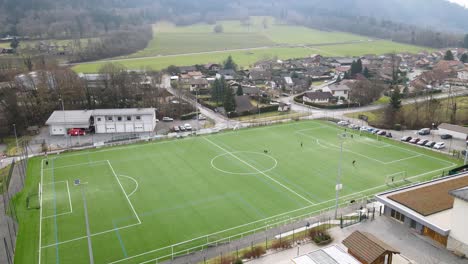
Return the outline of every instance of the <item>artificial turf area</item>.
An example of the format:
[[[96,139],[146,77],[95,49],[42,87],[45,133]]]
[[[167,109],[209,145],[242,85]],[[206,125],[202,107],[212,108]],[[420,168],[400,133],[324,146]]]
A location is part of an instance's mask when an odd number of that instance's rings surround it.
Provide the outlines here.
[[[457,161],[432,151],[373,136],[355,134],[342,139],[338,135],[344,131],[335,125],[324,121],[304,121],[189,138],[82,151],[48,156],[48,166],[43,157],[30,159],[26,187],[15,199],[20,224],[15,263],[82,263],[89,263],[90,257],[97,263],[146,263],[160,257],[222,239],[256,228],[260,228],[301,215],[306,215],[334,205],[335,183],[340,154],[339,143],[343,140],[342,182],[341,202],[345,203],[396,186],[429,179],[457,165]],[[40,181],[42,185],[41,209],[25,209],[26,197],[37,191]],[[394,182],[388,185],[389,175],[394,175]]]

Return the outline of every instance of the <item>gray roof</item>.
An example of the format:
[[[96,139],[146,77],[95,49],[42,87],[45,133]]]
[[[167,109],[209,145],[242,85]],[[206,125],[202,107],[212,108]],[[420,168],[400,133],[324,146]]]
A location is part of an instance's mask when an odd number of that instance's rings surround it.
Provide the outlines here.
[[[155,108],[126,108],[122,109],[99,109],[93,110],[92,116],[106,115],[151,115],[155,113]]]
[[[465,201],[468,202],[468,187],[464,187],[459,189],[450,191],[449,193],[453,196],[457,198]]]
[[[329,92],[307,92],[303,95],[305,96],[312,100],[320,100],[333,98],[333,95]]]
[[[155,113],[155,108],[128,108],[126,109],[107,109],[85,110],[74,110],[58,111],[54,111],[46,122],[47,125],[62,124],[88,124],[91,116],[103,116],[110,115],[108,116],[123,115],[121,116],[130,115],[151,115]]]
[[[54,111],[47,121],[46,122],[47,125],[62,124],[66,123],[67,124],[88,124],[93,111],[87,110],[70,110],[68,111]]]
[[[349,86],[348,86],[344,84],[338,83],[340,84],[333,84],[328,86],[328,88],[332,91],[348,91],[350,90]]]

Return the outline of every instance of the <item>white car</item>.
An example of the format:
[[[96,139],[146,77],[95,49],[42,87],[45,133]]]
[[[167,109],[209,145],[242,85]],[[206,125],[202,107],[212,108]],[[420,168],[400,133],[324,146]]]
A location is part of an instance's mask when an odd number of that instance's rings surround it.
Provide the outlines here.
[[[188,130],[192,130],[192,126],[191,125],[187,123],[188,124],[184,124],[185,129]]]
[[[198,120],[206,120],[206,117],[204,115],[200,114],[198,117]]]
[[[443,142],[439,142],[437,143],[432,147],[435,149],[441,149],[445,148],[445,143]]]
[[[349,122],[347,121],[342,120],[344,121],[339,121],[337,124],[341,126],[348,126],[349,124]]]
[[[366,126],[364,126],[360,128],[360,132],[361,131],[367,132],[368,131],[368,127]]]
[[[162,120],[166,122],[170,122],[174,121],[174,119],[169,117],[163,117],[163,119]]]

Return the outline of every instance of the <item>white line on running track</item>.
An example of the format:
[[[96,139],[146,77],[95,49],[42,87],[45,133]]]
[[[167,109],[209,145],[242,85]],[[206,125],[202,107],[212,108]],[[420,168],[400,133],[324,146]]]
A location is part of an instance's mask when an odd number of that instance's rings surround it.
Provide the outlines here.
[[[71,196],[69,188],[68,179],[66,182],[68,194],[70,207],[71,211],[72,214],[73,212],[72,204],[71,197]]]
[[[267,174],[253,166],[247,162],[241,159],[232,153],[228,151],[222,147],[205,137],[204,138],[204,139],[213,145],[217,147],[227,153],[231,156],[248,166],[256,171],[261,174],[278,184],[292,193],[296,195],[309,203],[313,205],[315,205],[315,203],[306,198],[293,190],[280,182],[269,176]]]
[[[129,176],[123,175],[119,175],[117,176],[122,177],[130,179],[135,182],[136,186],[135,189],[127,196],[129,197],[134,194],[137,190],[139,186],[138,182],[133,178]]]

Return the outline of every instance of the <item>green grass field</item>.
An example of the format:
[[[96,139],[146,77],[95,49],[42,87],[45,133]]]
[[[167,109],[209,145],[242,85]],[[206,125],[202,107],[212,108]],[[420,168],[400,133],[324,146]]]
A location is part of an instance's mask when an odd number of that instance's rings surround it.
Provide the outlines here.
[[[39,158],[32,158],[29,163],[26,188],[15,198],[20,225],[15,258],[15,263],[57,263],[88,263],[90,256],[87,246],[91,246],[95,263],[140,263],[167,256],[173,252],[185,252],[189,248],[201,250],[200,245],[216,241],[227,241],[227,237],[258,228],[262,230],[267,226],[296,217],[308,215],[334,205],[336,175],[339,158],[339,134],[344,131],[330,123],[319,121],[308,121],[220,133],[214,135],[85,151],[49,156],[47,165]],[[346,203],[396,186],[429,179],[457,165],[457,161],[438,153],[385,139],[348,134],[344,144],[341,202]],[[42,206],[40,210],[27,210],[24,205],[27,197],[37,192],[42,181]],[[85,199],[89,224],[89,245],[85,217]],[[393,174],[394,184],[385,184]],[[81,184],[74,185],[78,178]]]
[[[279,24],[270,17],[251,17],[251,26],[242,25],[240,21],[219,21],[224,29],[223,33],[217,34],[213,33],[214,25],[198,24],[187,26],[176,26],[167,22],[161,22],[153,25],[154,38],[145,49],[131,55],[118,58],[117,62],[131,69],[146,69],[161,70],[171,65],[184,66],[197,64],[216,63],[224,61],[231,54],[239,65],[248,67],[259,60],[277,57],[283,59],[306,57],[312,54],[320,54],[324,56],[355,56],[369,54],[383,54],[393,52],[417,52],[431,49],[381,40],[368,43],[368,37],[341,32],[316,30],[300,26]],[[73,68],[78,72],[96,72],[105,62],[84,63]],[[338,45],[326,45],[332,43],[350,42],[351,41],[361,41],[357,43]],[[317,45],[308,47],[303,46],[291,47],[287,45],[303,45]],[[225,51],[234,49],[252,49],[240,51]],[[267,28],[262,24],[265,18],[267,22]],[[260,47],[268,47],[263,49],[254,49]],[[190,54],[202,52],[205,54]],[[176,56],[163,57],[167,55],[174,55]],[[118,60],[128,58],[132,60]]]

